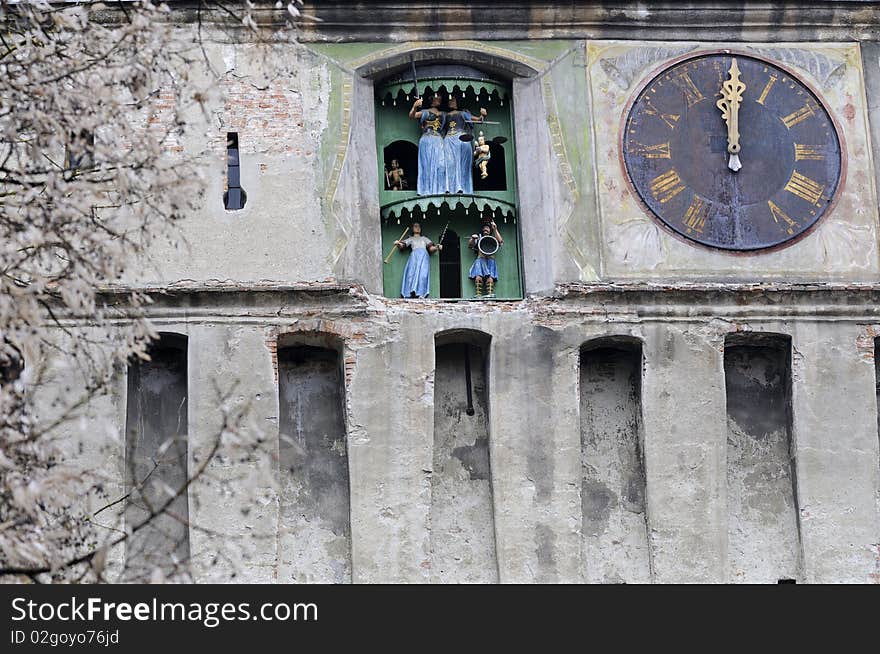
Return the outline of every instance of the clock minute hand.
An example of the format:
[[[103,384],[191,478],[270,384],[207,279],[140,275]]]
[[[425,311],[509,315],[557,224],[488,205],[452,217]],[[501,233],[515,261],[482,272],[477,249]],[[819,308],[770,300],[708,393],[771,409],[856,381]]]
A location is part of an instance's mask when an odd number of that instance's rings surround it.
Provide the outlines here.
[[[727,126],[728,136],[727,135],[728,145],[727,150],[730,155],[728,165],[731,170],[735,172],[742,168],[739,156],[740,149],[738,119],[739,109],[742,102],[742,95],[746,88],[746,84],[739,80],[740,74],[736,58],[732,58],[731,66],[728,72],[730,78],[723,82],[720,93],[721,97],[715,104],[721,110],[723,118]]]

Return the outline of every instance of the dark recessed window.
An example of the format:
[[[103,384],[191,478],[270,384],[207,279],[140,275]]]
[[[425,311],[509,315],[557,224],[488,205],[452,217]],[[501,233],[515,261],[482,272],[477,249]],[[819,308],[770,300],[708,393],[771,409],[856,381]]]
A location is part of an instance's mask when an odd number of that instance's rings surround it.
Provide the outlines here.
[[[94,164],[95,138],[94,133],[88,130],[84,129],[76,133],[71,133],[69,141],[66,146],[65,161],[65,168],[72,170],[78,170],[91,168]]]
[[[241,210],[245,205],[247,197],[245,191],[241,188],[240,175],[240,160],[238,134],[230,131],[227,135],[227,189],[224,195],[224,205],[227,210]]]

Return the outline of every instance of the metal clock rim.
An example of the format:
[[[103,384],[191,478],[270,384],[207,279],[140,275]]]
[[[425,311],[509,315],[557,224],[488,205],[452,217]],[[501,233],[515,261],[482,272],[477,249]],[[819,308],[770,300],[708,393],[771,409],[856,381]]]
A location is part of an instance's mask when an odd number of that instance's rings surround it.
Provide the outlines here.
[[[650,70],[639,82],[631,93],[625,105],[619,125],[617,142],[618,158],[627,188],[640,208],[658,226],[677,240],[690,246],[714,253],[735,257],[752,257],[776,252],[794,246],[809,236],[833,213],[847,180],[848,151],[843,131],[836,116],[823,96],[809,80],[804,79],[803,74],[782,63],[746,50],[735,48],[713,48],[697,50],[668,59]],[[673,229],[648,206],[641,196],[633,181],[627,168],[624,154],[624,144],[627,122],[633,107],[647,86],[664,71],[686,61],[712,55],[733,55],[751,58],[771,65],[789,74],[812,93],[828,116],[834,129],[840,145],[840,172],[839,181],[834,193],[825,210],[818,220],[795,236],[776,245],[746,250],[736,250],[706,244],[688,237]]]

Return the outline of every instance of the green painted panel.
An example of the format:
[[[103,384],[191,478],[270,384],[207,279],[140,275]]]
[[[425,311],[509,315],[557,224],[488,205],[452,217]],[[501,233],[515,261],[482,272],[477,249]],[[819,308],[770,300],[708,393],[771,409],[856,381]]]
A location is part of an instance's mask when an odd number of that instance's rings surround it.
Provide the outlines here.
[[[342,118],[343,84],[351,80],[350,76],[334,67],[329,67],[331,92],[328,101],[327,124],[321,135],[320,158],[324,180],[330,179],[332,170],[336,163],[338,148],[343,138],[347,138],[347,134],[342,134]]]
[[[376,53],[391,49],[388,43],[308,43],[307,47],[326,56],[339,62],[345,63],[351,61]]]
[[[509,51],[537,59],[548,61],[552,61],[558,58],[568,50],[578,46],[579,41],[561,40],[532,40],[528,41],[501,41],[493,42],[493,46],[509,50]]]
[[[480,218],[475,212],[468,213],[462,209],[452,212],[445,210],[439,216],[433,213],[420,220],[424,235],[437,242],[448,219],[449,223],[448,229],[458,234],[461,257],[460,279],[463,299],[474,298],[474,286],[467,274],[475,258],[473,252],[467,246],[470,235],[479,230]],[[507,222],[499,221],[498,225],[504,244],[496,256],[499,279],[496,288],[497,299],[522,299],[520,248],[517,223],[509,218]],[[400,286],[409,251],[393,253],[389,264],[384,265],[384,294],[388,297],[400,297]],[[392,219],[382,223],[383,256],[392,250],[394,241],[399,238],[408,225],[403,220],[398,224],[396,220]],[[440,298],[439,262],[439,252],[431,256],[430,298]]]
[[[407,116],[413,102],[393,102],[377,99],[375,106],[378,172],[380,184],[380,205],[384,206],[391,203],[416,197],[416,170],[405,170],[411,191],[385,191],[384,185],[385,148],[396,141],[407,141],[416,152],[421,132],[417,121]],[[477,191],[481,195],[512,204],[516,204],[516,185],[515,146],[513,135],[511,104],[505,101],[503,108],[496,102],[487,104],[485,108],[489,113],[488,120],[499,123],[498,125],[475,125],[475,133],[483,132],[485,137],[490,140],[498,136],[507,140],[503,145],[505,174],[508,187],[503,191]],[[464,107],[477,111],[480,107],[473,96],[465,96],[463,103]],[[490,166],[499,165],[498,159],[493,157]]]

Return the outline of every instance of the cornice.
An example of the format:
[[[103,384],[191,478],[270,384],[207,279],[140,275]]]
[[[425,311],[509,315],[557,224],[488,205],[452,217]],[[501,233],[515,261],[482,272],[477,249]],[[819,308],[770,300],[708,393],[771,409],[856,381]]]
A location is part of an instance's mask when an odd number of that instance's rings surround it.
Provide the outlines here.
[[[393,43],[447,40],[610,39],[645,40],[695,40],[720,42],[867,41],[880,39],[880,7],[869,0],[811,0],[779,2],[757,1],[726,2],[718,1],[663,2],[510,0],[433,1],[417,0],[404,1],[306,0],[300,8],[301,17],[294,22],[284,7],[277,9],[275,1],[255,0],[252,14],[257,23],[270,31],[296,24],[296,39],[302,42],[384,42]],[[212,8],[211,3],[197,0],[169,0],[169,20],[179,23],[191,22],[221,27],[230,36],[248,38],[229,2]],[[108,21],[119,10],[110,5],[106,13]]]

